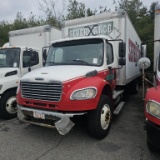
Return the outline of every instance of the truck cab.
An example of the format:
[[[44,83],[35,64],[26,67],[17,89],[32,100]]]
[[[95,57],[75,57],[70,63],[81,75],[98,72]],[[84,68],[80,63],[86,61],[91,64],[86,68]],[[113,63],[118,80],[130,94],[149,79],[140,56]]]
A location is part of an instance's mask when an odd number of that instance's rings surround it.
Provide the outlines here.
[[[48,54],[45,67],[33,71],[23,76],[20,81],[17,91],[18,118],[22,121],[38,125],[57,129],[60,134],[64,135],[68,133],[74,125],[72,118],[75,116],[87,116],[86,122],[89,133],[96,138],[101,139],[105,137],[109,132],[111,125],[113,114],[119,114],[124,104],[123,97],[124,90],[127,85],[133,86],[128,90],[132,90],[136,91],[137,80],[140,75],[140,71],[137,65],[138,60],[141,56],[140,47],[141,41],[130,20],[126,12],[122,10],[121,12],[103,13],[93,16],[67,21],[64,22],[64,28],[62,29],[63,39],[52,41]]]
[[[11,118],[15,116],[17,111],[16,98],[16,91],[19,81],[19,80],[22,76],[30,71],[43,66],[43,62],[42,60],[43,58],[40,50],[31,48],[27,49],[26,47],[19,47],[13,46],[15,47],[7,46],[9,47],[4,47],[0,48],[0,80],[1,78],[0,85],[0,117],[3,118],[7,119]]]

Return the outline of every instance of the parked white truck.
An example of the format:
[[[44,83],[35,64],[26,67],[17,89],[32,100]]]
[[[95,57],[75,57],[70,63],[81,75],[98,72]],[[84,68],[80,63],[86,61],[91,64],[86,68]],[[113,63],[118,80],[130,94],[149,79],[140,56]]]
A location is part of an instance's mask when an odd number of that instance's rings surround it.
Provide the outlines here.
[[[111,125],[113,114],[118,114],[124,104],[122,100],[122,95],[125,89],[134,93],[136,93],[138,88],[138,82],[137,80],[140,75],[139,67],[136,65],[141,55],[141,41],[125,11],[120,11],[118,12],[114,12],[98,14],[94,16],[72,20],[64,22],[64,26],[62,30],[64,39],[55,41],[52,44],[49,50],[46,63],[46,67],[38,69],[29,73],[22,77],[17,92],[18,116],[21,121],[48,127],[56,127],[60,134],[66,134],[75,125],[72,121],[72,117],[86,115],[87,117],[87,124],[89,132],[95,137],[100,139],[105,137],[108,133]]]
[[[55,40],[62,37],[61,31],[55,28],[48,25],[44,25],[46,26],[41,26],[30,28],[13,31],[9,32],[9,43],[5,44],[1,49],[0,47],[0,118],[9,119],[15,116],[16,116],[17,109],[16,100],[16,91],[19,81],[20,78],[25,74],[30,71],[43,66],[44,61],[46,56],[45,53],[45,46],[49,46],[49,42],[52,40]]]

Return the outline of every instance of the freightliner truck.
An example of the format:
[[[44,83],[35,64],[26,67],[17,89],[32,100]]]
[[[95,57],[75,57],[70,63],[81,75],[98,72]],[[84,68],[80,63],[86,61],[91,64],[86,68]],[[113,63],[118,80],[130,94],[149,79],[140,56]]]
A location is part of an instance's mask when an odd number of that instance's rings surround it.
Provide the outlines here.
[[[56,127],[59,133],[63,135],[67,134],[74,125],[73,118],[75,116],[84,116],[86,121],[87,126],[89,133],[96,138],[101,139],[107,136],[111,126],[113,114],[119,114],[122,107],[124,105],[123,96],[124,91],[129,91],[133,93],[136,93],[138,89],[138,78],[140,75],[140,71],[137,65],[138,60],[142,57],[141,48],[141,41],[130,20],[126,12],[124,11],[119,11],[117,12],[103,13],[88,17],[66,21],[64,23],[62,31],[63,39],[52,42],[51,46],[48,52],[46,63],[46,67],[35,70],[27,74],[21,78],[17,92],[18,118],[22,121],[47,127]]]

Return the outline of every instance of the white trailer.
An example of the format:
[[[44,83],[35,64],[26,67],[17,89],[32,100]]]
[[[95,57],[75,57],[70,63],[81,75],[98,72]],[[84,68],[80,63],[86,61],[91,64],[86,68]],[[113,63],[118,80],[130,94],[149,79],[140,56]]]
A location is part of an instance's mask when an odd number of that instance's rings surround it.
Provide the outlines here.
[[[44,25],[46,26],[42,26],[24,29],[9,32],[9,42],[1,48],[0,49],[0,118],[8,119],[13,117],[16,116],[17,109],[16,102],[16,91],[19,81],[20,78],[25,74],[37,68],[42,67],[45,61],[46,56],[44,47],[49,46],[49,42],[52,40],[57,40],[55,39],[61,38],[61,31],[55,28],[48,25]]]
[[[94,16],[72,20],[64,22],[64,27],[62,30],[63,39],[59,40],[53,42],[49,50],[46,63],[46,67],[39,69],[27,74],[21,78],[21,83],[17,91],[18,116],[20,120],[39,125],[49,127],[56,127],[60,134],[66,134],[74,125],[70,118],[76,116],[87,114],[87,124],[90,133],[97,138],[103,138],[108,134],[111,124],[113,114],[118,114],[124,104],[122,100],[122,95],[125,89],[134,93],[137,93],[138,85],[137,79],[140,74],[139,68],[136,64],[141,56],[141,41],[134,28],[125,11],[118,11],[120,12],[102,13]]]
[[[52,27],[49,25],[43,25],[45,26],[41,26],[29,28],[19,30],[11,31],[9,33],[9,45],[12,46],[24,46],[28,48],[33,48],[31,47],[37,48],[42,50],[42,47],[50,45],[49,44],[49,42],[59,39],[62,37],[62,34],[60,30],[54,27]]]

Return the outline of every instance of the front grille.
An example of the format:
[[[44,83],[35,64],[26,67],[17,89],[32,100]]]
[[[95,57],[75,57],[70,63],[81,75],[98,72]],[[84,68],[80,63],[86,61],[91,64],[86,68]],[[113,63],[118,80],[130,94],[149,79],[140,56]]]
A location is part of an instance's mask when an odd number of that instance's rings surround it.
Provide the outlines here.
[[[51,101],[56,102],[60,101],[61,97],[62,89],[62,84],[59,82],[44,83],[30,82],[21,82],[21,92],[23,97],[26,98],[38,100]]]

